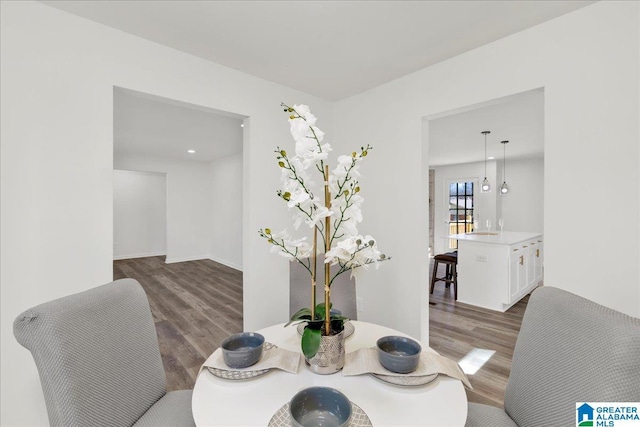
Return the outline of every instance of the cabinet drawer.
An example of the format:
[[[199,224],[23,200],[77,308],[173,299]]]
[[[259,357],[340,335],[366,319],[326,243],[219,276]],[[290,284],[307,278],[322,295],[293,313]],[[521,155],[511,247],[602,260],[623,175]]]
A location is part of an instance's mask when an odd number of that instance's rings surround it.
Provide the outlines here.
[[[509,252],[511,256],[512,256],[517,253],[521,253],[531,249],[533,245],[531,244],[536,242],[523,242],[509,246]]]

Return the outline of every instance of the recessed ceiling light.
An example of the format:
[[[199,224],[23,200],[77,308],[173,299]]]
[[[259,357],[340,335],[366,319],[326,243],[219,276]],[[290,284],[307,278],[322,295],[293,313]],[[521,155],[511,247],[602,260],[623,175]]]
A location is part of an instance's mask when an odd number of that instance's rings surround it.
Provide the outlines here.
[[[244,124],[242,124],[239,126],[243,128],[244,126]]]
[[[195,150],[191,149],[190,149],[186,151],[190,154],[195,154],[196,152]]]
[[[490,156],[486,158],[489,160],[493,160],[496,158],[494,156]]]

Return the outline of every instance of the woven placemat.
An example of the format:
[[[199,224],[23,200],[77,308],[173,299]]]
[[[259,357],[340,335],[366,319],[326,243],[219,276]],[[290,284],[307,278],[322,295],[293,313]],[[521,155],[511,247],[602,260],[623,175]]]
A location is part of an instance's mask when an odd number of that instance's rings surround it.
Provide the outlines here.
[[[228,369],[230,370],[223,369],[219,369],[211,367],[207,367],[207,370],[213,375],[217,377],[229,380],[245,380],[254,378],[268,373],[271,369],[256,370],[250,371],[242,370],[244,371]],[[267,351],[277,347],[276,345],[265,341],[263,351]]]
[[[291,419],[289,411],[289,403],[286,403],[275,413],[269,422],[268,427],[291,427]],[[348,425],[350,427],[372,427],[372,424],[369,418],[363,410],[359,406],[352,402],[351,401],[352,409],[352,415]]]
[[[384,375],[373,373],[371,373],[372,376],[384,382],[396,385],[405,386],[418,386],[425,385],[432,382],[437,378],[438,374],[435,374],[423,376],[417,376],[413,377],[407,376],[406,377],[391,375]]]
[[[355,327],[350,321],[346,321],[344,324],[344,337],[346,338],[350,336],[354,333],[355,329]],[[298,334],[301,336],[303,333],[306,323],[302,323],[298,324],[297,329]]]
[[[405,374],[396,374],[384,368],[379,360],[377,349],[373,347],[371,348],[361,348],[345,355],[345,364],[342,372],[343,376],[349,376],[367,374],[372,374],[402,377],[429,377],[434,374],[442,374],[460,380],[469,390],[473,389],[466,375],[455,361],[447,358],[436,353],[423,351],[420,356],[419,362],[415,371]]]
[[[269,372],[269,369],[252,371],[243,371],[225,370],[208,367],[207,366],[207,370],[213,375],[219,378],[230,380],[245,380],[254,378],[265,374]]]

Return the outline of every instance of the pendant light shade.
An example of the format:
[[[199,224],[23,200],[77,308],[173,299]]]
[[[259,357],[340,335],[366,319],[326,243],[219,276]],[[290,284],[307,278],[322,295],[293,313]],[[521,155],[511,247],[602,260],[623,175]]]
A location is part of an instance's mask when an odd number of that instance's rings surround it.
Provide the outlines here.
[[[490,192],[491,188],[491,187],[486,175],[487,175],[487,135],[491,132],[489,131],[482,131],[484,132],[480,132],[484,135],[485,150],[484,160],[485,166],[485,171],[484,178],[481,185],[481,192],[486,193],[486,192]]]
[[[485,177],[483,180],[481,188],[482,192],[490,192],[491,188],[490,184],[487,178]]]
[[[506,144],[510,141],[500,141],[503,145],[503,182],[500,188],[500,194],[504,196],[508,194],[509,192],[509,188],[506,182]]]

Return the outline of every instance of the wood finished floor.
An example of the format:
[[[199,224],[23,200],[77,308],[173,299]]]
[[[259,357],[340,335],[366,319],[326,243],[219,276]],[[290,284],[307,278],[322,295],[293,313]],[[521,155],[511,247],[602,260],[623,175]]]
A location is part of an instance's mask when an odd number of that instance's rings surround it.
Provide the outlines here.
[[[242,272],[209,260],[203,260],[169,264],[164,264],[164,256],[113,261],[114,280],[127,277],[138,280],[146,291],[155,323],[162,357],[167,377],[167,387],[169,391],[193,388],[199,368],[208,356],[217,348],[225,337],[242,331],[243,325]]]
[[[467,397],[470,402],[480,403],[503,408],[505,390],[511,367],[513,352],[529,296],[524,298],[506,312],[502,313],[456,302],[453,297],[453,288],[445,288],[444,282],[437,282],[430,298],[429,315],[429,345],[439,353],[452,359],[458,361],[475,348],[495,351],[494,355],[473,375],[467,375],[474,390],[467,390]],[[439,277],[444,276],[444,264],[438,272]]]
[[[217,348],[226,336],[242,331],[242,273],[210,260],[193,261],[165,265],[163,256],[114,261],[114,279],[129,277],[139,281],[147,293],[157,330],[162,358],[167,376],[167,390],[189,389],[193,387],[200,365]],[[445,288],[443,282],[438,282],[430,301],[436,305],[430,305],[430,345],[438,352],[457,361],[475,348],[494,350],[495,354],[480,370],[469,378],[475,390],[467,391],[469,401],[502,407],[505,387],[509,375],[513,350],[528,298],[524,299],[504,314],[454,302],[453,291]]]

